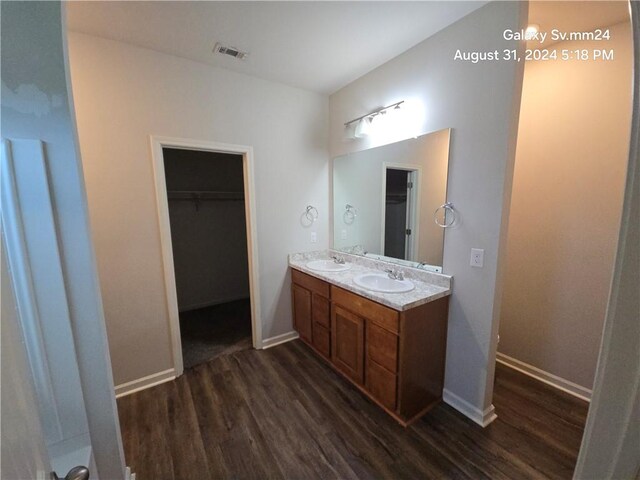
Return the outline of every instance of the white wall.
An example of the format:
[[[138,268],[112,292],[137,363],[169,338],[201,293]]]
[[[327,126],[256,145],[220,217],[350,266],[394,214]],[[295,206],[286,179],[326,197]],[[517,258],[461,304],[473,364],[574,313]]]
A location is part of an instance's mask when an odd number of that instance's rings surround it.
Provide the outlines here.
[[[99,474],[104,478],[123,478],[124,464],[104,320],[89,223],[81,164],[76,145],[72,99],[67,90],[67,77],[60,2],[2,2],[2,136],[7,138],[40,139],[45,145],[50,190],[53,202],[69,311],[91,439]]]
[[[261,308],[263,339],[292,331],[287,256],[289,252],[326,248],[328,244],[328,210],[327,97],[122,43],[75,33],[69,35],[72,81],[76,102],[80,145],[82,153],[114,372],[118,384],[173,368],[149,141],[150,134],[253,146],[254,151]],[[300,217],[308,203],[318,207],[320,219],[311,229],[301,227]],[[310,230],[316,230],[319,242],[310,245]]]
[[[554,45],[554,49],[614,49],[614,61],[555,61],[526,63],[509,225],[505,285],[501,318],[499,352],[588,389],[592,388],[612,274],[618,234],[628,156],[632,83],[632,45],[630,26],[627,22],[610,27],[611,39],[604,45],[600,42],[562,42]]]
[[[474,12],[403,54],[330,96],[330,150],[333,157],[426,132],[451,127],[448,197],[460,214],[460,224],[445,233],[444,272],[454,277],[450,308],[445,385],[445,397],[479,421],[490,419],[496,337],[499,314],[500,279],[498,254],[503,232],[503,196],[509,194],[517,109],[522,65],[507,61],[472,64],[453,60],[456,49],[478,51],[518,47],[516,43],[501,40],[504,28],[518,29],[527,19],[518,2],[493,2]],[[378,137],[348,142],[343,141],[343,123],[374,109],[401,100],[407,101],[412,109],[412,123],[382,139]],[[472,246],[485,249],[484,268],[470,268],[469,261]]]

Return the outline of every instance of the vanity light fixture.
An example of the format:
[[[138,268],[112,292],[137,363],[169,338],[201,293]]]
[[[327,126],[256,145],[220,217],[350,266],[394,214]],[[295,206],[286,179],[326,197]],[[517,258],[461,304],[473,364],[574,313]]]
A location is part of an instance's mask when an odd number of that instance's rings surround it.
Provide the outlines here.
[[[400,101],[393,104],[378,109],[369,113],[356,118],[345,123],[344,125],[347,129],[352,124],[356,123],[354,138],[360,138],[368,136],[370,133],[372,124],[377,116],[381,116],[387,114],[390,109],[397,113],[404,101]]]
[[[360,119],[356,125],[354,136],[357,138],[361,138],[369,136],[371,132],[372,127],[373,117],[367,117]]]

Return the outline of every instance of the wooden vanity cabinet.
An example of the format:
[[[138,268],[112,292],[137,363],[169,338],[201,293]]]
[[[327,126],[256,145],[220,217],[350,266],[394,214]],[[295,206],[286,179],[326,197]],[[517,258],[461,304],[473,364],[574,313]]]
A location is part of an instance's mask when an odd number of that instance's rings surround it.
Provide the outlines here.
[[[331,354],[331,335],[330,330],[331,326],[330,315],[330,287],[328,283],[296,270],[292,270],[292,303],[294,327],[299,334],[301,339],[310,345],[322,355],[328,359]]]
[[[362,391],[403,425],[408,425],[425,413],[441,399],[443,389],[448,307],[448,296],[405,311],[398,311],[361,296],[298,271],[292,268],[292,285],[294,325],[303,340],[331,362],[332,366],[350,380]]]

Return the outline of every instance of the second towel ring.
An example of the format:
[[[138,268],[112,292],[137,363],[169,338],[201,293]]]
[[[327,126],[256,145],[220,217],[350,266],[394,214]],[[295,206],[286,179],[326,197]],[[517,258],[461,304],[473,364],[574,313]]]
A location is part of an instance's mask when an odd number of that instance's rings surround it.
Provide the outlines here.
[[[310,205],[309,204],[306,208],[306,209],[304,214],[308,220],[313,224],[318,217],[318,211],[314,206]]]
[[[454,225],[457,219],[457,213],[452,203],[451,202],[447,202],[437,208],[434,212],[434,221],[439,227],[444,228],[448,228]],[[442,209],[445,211],[443,216],[444,222],[440,223],[438,220],[438,212]],[[449,217],[452,221],[446,221]]]
[[[345,211],[343,214],[343,220],[345,224],[350,225],[354,223],[355,219],[357,216],[357,209],[351,205],[346,203],[345,207]]]

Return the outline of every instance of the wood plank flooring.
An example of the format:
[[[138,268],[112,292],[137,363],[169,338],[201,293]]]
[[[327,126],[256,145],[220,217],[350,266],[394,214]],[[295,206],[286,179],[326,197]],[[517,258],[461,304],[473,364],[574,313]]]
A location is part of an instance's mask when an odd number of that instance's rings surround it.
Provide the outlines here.
[[[126,462],[137,475],[137,480],[242,479],[506,479],[571,479],[587,413],[587,404],[498,364],[494,400],[499,419],[484,430],[447,405],[441,404],[408,429],[403,428],[334,372],[298,340],[263,351],[250,350],[240,351],[194,367],[177,380],[118,399]]]

